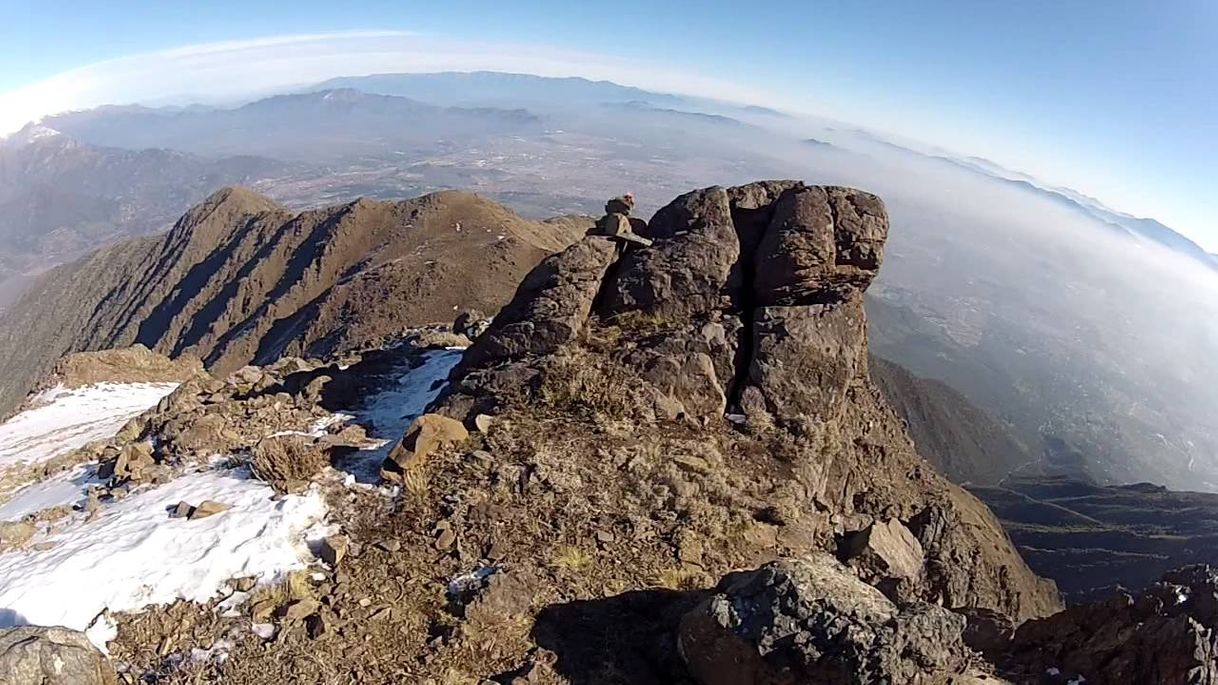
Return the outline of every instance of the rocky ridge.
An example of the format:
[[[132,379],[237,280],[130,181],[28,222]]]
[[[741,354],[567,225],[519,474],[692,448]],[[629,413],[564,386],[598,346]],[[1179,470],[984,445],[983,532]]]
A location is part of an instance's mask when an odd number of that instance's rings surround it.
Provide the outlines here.
[[[564,217],[544,223],[524,220],[505,208],[470,193],[442,192],[403,202],[357,201],[338,206],[297,213],[246,189],[228,188],[214,194],[182,216],[168,233],[111,246],[48,273],[6,312],[0,324],[0,414],[10,411],[63,354],[141,344],[169,356],[197,355],[212,372],[223,376],[249,363],[267,364],[284,355],[322,355],[379,347],[414,326],[451,320],[458,306],[497,311],[520,278],[542,258],[579,237],[592,221]]]

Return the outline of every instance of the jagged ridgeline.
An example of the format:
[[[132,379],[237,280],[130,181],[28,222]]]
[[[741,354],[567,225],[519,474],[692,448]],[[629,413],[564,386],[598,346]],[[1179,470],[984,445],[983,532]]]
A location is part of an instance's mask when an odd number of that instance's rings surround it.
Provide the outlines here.
[[[592,219],[562,218],[543,223],[525,220],[502,206],[470,193],[442,192],[403,202],[357,201],[343,205],[297,213],[246,189],[230,188],[217,192],[182,216],[167,234],[115,244],[48,273],[0,320],[0,416],[12,410],[63,354],[141,344],[172,357],[190,353],[203,359],[210,370],[221,375],[251,362],[266,363],[286,354],[321,355],[378,344],[411,325],[452,320],[456,306],[494,311],[505,302],[523,275],[541,259],[581,236]]]

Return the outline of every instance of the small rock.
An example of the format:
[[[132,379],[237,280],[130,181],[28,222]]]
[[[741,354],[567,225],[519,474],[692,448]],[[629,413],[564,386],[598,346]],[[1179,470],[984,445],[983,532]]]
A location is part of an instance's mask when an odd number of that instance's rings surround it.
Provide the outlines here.
[[[700,540],[695,536],[691,534],[687,534],[682,536],[678,546],[677,556],[680,561],[697,566],[701,566],[703,557],[703,546]]]
[[[188,516],[189,520],[194,520],[208,517],[226,511],[232,507],[226,504],[211,500],[205,500],[192,510]]]
[[[267,641],[274,638],[276,631],[274,624],[268,623],[260,623],[256,622],[251,625],[251,632],[262,640]]]
[[[193,509],[192,505],[184,501],[180,501],[170,513],[171,518],[188,518],[190,515]]]
[[[493,542],[486,551],[485,558],[492,562],[501,560],[507,555],[507,549],[505,545],[499,542]]]
[[[613,533],[606,530],[597,530],[595,534],[596,539],[603,544],[609,544],[615,541],[615,537]]]
[[[493,424],[493,417],[485,414],[477,414],[474,420],[475,426],[480,433],[487,433]]]
[[[268,599],[257,602],[251,606],[251,616],[255,621],[259,621],[267,619],[274,613],[276,608],[275,603]]]
[[[23,626],[0,631],[0,683],[16,685],[34,684],[49,685],[111,685],[118,680],[112,664],[90,642],[84,633],[59,627]]]
[[[325,537],[322,541],[319,552],[319,556],[322,560],[335,569],[347,554],[351,547],[351,542],[349,537],[345,535],[334,535]]]
[[[306,631],[308,636],[312,639],[316,640],[321,638],[331,631],[331,626],[329,621],[321,614],[312,614],[306,618]]]
[[[375,543],[377,547],[387,552],[396,552],[400,550],[402,545],[400,541],[396,540],[385,540]]]
[[[451,528],[445,528],[440,532],[435,541],[435,547],[439,550],[446,550],[452,547],[456,540],[456,535]]]
[[[27,542],[34,536],[36,529],[32,523],[25,521],[20,521],[16,522],[0,522],[0,550],[14,548],[23,545]]]
[[[277,612],[279,616],[285,620],[292,621],[301,620],[316,612],[320,605],[316,600],[307,598],[290,602],[282,607]]]
[[[680,468],[687,471],[698,474],[707,474],[710,470],[710,465],[706,460],[700,457],[689,455],[676,455],[671,458],[674,464]]]

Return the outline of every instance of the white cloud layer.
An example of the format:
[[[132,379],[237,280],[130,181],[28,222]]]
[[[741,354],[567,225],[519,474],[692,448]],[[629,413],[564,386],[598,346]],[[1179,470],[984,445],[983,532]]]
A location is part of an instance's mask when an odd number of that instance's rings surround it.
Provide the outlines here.
[[[194,45],[109,60],[67,71],[37,83],[0,94],[0,136],[10,133],[46,115],[109,104],[149,103],[156,104],[215,103],[255,97],[286,87],[303,85],[335,77],[383,73],[492,70],[528,73],[544,76],[580,76],[670,92],[761,104],[770,99],[759,91],[699,75],[670,70],[630,60],[591,53],[557,50],[538,46],[446,41],[401,31],[362,31],[282,36]]]

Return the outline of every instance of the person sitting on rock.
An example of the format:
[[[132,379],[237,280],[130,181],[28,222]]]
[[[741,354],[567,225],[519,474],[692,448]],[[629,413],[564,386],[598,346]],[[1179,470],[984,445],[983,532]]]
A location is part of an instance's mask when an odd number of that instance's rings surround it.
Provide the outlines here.
[[[610,199],[605,205],[606,214],[598,220],[593,231],[597,234],[621,239],[647,246],[652,244],[651,240],[639,234],[639,230],[645,232],[647,227],[646,222],[629,216],[634,206],[634,198],[632,193],[627,193],[621,196]]]

